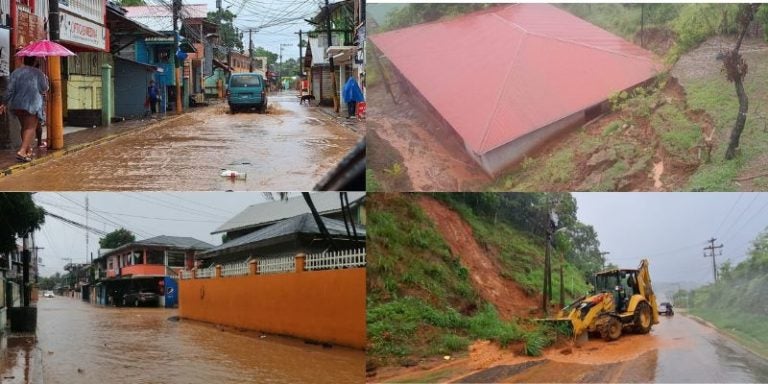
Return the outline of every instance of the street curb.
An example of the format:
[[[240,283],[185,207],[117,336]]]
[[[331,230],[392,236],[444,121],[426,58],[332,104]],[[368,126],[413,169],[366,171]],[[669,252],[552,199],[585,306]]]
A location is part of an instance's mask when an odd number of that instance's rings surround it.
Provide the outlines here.
[[[728,331],[727,329],[721,328],[710,322],[700,317],[686,312],[683,315],[690,318],[695,321],[707,327],[712,329],[730,340],[751,353],[763,359],[768,359],[768,355],[759,352],[752,346],[745,344],[745,340],[742,340],[734,334]]]
[[[61,158],[69,154],[77,152],[118,138],[124,136],[145,131],[176,120],[186,115],[186,113],[166,118],[161,121],[149,125],[124,132],[116,133],[106,136],[90,142],[79,144],[56,151],[34,160],[30,162],[14,165],[0,171],[0,179],[34,166],[45,163],[49,161]]]

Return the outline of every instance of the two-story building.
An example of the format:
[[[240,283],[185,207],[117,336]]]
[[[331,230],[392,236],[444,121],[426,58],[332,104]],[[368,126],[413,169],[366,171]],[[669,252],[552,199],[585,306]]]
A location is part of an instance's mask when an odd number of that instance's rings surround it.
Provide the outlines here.
[[[341,102],[341,93],[348,76],[355,75],[354,69],[357,65],[354,60],[357,55],[357,48],[355,47],[356,35],[355,12],[353,0],[345,0],[321,8],[320,12],[311,20],[316,29],[308,33],[308,45],[305,55],[305,67],[310,68],[308,72],[310,91],[322,105],[333,105],[333,83],[331,77],[330,57],[334,62],[334,73],[337,96]],[[328,17],[330,13],[330,32],[328,28]],[[331,42],[329,46],[328,39],[329,32],[331,36]]]
[[[125,293],[143,290],[155,292],[160,296],[159,305],[165,307],[175,307],[178,302],[178,288],[176,282],[178,271],[194,267],[195,255],[200,252],[212,248],[211,244],[189,237],[167,236],[158,236],[152,238],[129,243],[103,253],[100,257],[94,260],[95,282],[92,287],[92,302],[104,305],[122,305]]]
[[[180,49],[189,55],[181,64],[182,94],[182,101],[185,107],[189,105],[190,95],[195,100],[202,102],[205,84],[204,79],[213,74],[213,61],[212,46],[207,36],[217,33],[218,28],[216,24],[206,20],[207,12],[207,4],[183,4],[181,11],[181,22],[179,23]],[[173,23],[173,16],[170,7],[159,5],[154,6],[141,6],[125,7],[127,17],[156,31],[163,33],[163,37],[149,37],[135,42],[135,60],[139,62],[158,66],[162,71],[157,77],[158,87],[164,91],[163,105],[168,109],[174,108],[171,104],[175,103],[176,82],[175,69],[177,58],[174,48]]]

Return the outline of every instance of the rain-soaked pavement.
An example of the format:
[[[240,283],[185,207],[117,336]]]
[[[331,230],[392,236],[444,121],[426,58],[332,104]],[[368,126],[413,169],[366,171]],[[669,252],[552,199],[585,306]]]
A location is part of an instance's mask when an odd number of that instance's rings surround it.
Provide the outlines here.
[[[37,165],[0,179],[0,190],[286,190],[309,190],[344,157],[362,135],[362,122],[352,123],[330,117],[313,106],[299,105],[296,94],[287,92],[270,96],[269,113],[243,112],[231,115],[225,103],[196,110],[166,124],[122,136],[110,141]],[[221,177],[222,170],[231,170],[248,174],[244,180]]]
[[[469,358],[422,371],[413,370],[408,373],[388,378],[369,378],[368,381],[403,382],[462,382],[471,383],[510,382],[549,383],[554,382],[609,383],[640,382],[680,383],[708,383],[715,382],[738,383],[768,383],[768,361],[754,354],[722,334],[688,317],[679,314],[671,318],[662,318],[649,335],[624,335],[618,341],[608,343],[601,340],[591,340],[580,348],[563,347],[548,350],[542,358],[532,358],[513,356],[507,350],[476,351],[484,349],[475,347]]]
[[[5,362],[0,367],[0,383],[80,383],[84,384],[123,383],[181,383],[190,384],[229,383],[361,383],[364,379],[365,352],[339,347],[326,348],[305,344],[298,340],[218,329],[214,326],[190,321],[169,321],[169,317],[176,315],[176,311],[158,308],[119,308],[94,306],[73,298],[58,297],[51,299],[41,299],[39,303],[37,342],[32,338],[14,338],[2,339],[9,346],[1,352]]]

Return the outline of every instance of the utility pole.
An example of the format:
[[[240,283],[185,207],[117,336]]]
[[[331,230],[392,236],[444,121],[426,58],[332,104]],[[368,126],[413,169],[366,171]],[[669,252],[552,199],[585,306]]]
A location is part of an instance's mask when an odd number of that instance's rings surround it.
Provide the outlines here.
[[[86,193],[85,202],[85,213],[86,227],[89,227],[89,198],[87,194]],[[89,232],[90,231],[86,230],[86,260],[88,260],[89,250]]]
[[[172,0],[173,26],[174,48],[175,77],[176,93],[175,111],[179,115],[182,111],[181,79],[181,71],[180,60],[177,54],[179,50],[179,38],[177,26],[180,17],[180,13],[182,6],[182,0]]]
[[[299,45],[298,43],[299,51],[299,56],[298,61],[299,59],[299,71],[300,75],[303,75],[303,65],[302,54],[303,56],[302,47],[302,32],[303,31],[299,30]]]
[[[330,74],[332,85],[333,97],[334,109],[335,113],[339,114],[339,107],[338,92],[335,73],[333,56],[328,57],[329,62]],[[326,25],[327,43],[329,49],[332,45],[331,14],[330,9],[329,0],[325,0],[326,16]],[[327,55],[327,49],[326,52]]]
[[[712,257],[714,282],[718,282],[718,275],[716,262],[716,258],[715,249],[721,249],[725,246],[722,244],[715,246],[716,238],[712,238],[707,241],[711,244],[703,249],[705,251],[710,250],[710,254],[708,256],[705,252],[704,257]],[[717,256],[721,256],[722,252],[721,250]]]
[[[254,68],[253,65],[253,42],[252,35],[253,29],[248,29],[249,35],[249,72],[253,72]]]

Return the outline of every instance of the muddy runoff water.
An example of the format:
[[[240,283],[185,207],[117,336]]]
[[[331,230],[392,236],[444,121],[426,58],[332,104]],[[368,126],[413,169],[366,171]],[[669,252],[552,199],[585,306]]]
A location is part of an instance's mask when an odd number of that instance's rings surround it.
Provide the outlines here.
[[[662,317],[649,335],[628,334],[613,342],[591,339],[581,347],[566,345],[548,349],[542,357],[534,358],[521,356],[488,342],[477,342],[472,346],[468,357],[430,367],[413,367],[394,374],[384,372],[380,377],[369,377],[368,382],[453,382],[468,383],[513,382],[547,383],[560,382],[621,383],[626,382],[705,383],[716,382],[739,383],[768,382],[768,361],[754,354],[720,332],[688,317],[679,314],[670,318]]]
[[[57,297],[39,302],[37,350],[42,357],[42,375],[46,384],[61,383],[101,384],[106,383],[291,383],[302,382],[325,383],[361,383],[364,379],[365,352],[335,346],[331,348],[306,344],[300,340],[221,329],[211,325],[190,321],[168,321],[169,317],[177,315],[176,310],[157,308],[120,308],[96,306],[71,298]]]
[[[196,110],[175,119],[44,163],[0,179],[0,190],[309,190],[340,162],[363,134],[354,131],[363,127],[363,123],[341,123],[312,106],[299,105],[297,96],[285,93],[271,96],[268,114],[259,114],[254,111],[230,114],[226,102]],[[245,179],[221,177],[225,169],[247,174]]]

